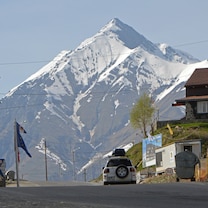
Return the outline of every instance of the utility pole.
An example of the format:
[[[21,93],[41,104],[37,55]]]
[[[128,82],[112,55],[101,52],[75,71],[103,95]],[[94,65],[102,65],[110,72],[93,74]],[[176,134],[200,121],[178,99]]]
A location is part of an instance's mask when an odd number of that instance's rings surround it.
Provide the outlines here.
[[[75,178],[76,176],[75,177],[76,172],[75,174],[76,170],[75,165],[75,150],[72,151],[73,156],[72,154],[73,160],[73,179],[75,182]]]
[[[47,152],[46,139],[44,140],[45,154],[45,171],[46,181],[48,181],[48,177],[47,164]]]
[[[72,150],[72,154],[73,168],[73,180],[76,181],[76,171],[75,158],[75,151],[79,150],[81,148],[79,147],[77,148]]]
[[[86,182],[87,181],[86,176],[87,172],[86,174],[86,167],[84,170],[84,182]]]
[[[17,187],[19,187],[19,163],[18,159],[19,155],[19,152],[17,140],[17,123],[15,119],[14,126],[14,148],[15,152],[16,166],[16,175]]]

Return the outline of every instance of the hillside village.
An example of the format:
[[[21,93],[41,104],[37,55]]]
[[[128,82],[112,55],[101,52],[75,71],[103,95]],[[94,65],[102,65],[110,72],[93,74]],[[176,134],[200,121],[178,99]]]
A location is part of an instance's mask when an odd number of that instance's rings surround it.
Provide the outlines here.
[[[208,68],[197,68],[193,73],[185,85],[186,91],[186,97],[177,99],[172,105],[174,107],[185,105],[186,111],[185,117],[180,120],[169,121],[161,122],[163,121],[157,123],[158,127],[154,134],[162,134],[162,146],[160,147],[150,146],[154,152],[155,165],[149,167],[143,168],[142,164],[142,160],[144,160],[142,150],[142,143],[137,144],[129,150],[127,154],[132,160],[136,166],[138,171],[142,174],[148,176],[161,175],[166,175],[166,181],[163,176],[162,180],[167,182],[167,180],[174,181],[176,180],[175,172],[176,164],[175,158],[176,154],[181,152],[188,151],[192,152],[199,158],[199,162],[193,165],[195,173],[195,179],[199,181],[207,181],[208,177],[208,156],[207,158],[208,150],[208,78]]]

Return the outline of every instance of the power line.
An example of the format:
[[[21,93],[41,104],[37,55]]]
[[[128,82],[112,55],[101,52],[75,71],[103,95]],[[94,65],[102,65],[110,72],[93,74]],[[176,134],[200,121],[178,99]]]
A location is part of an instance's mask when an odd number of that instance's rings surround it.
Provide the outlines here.
[[[35,104],[27,105],[18,106],[4,107],[0,107],[0,110],[4,110],[7,109],[5,110],[9,109],[22,108],[28,107],[32,107],[36,106],[43,105],[43,103],[39,104],[41,103],[37,104]]]
[[[109,93],[107,94],[111,95],[118,92],[129,92],[136,91],[136,89],[120,89],[122,90],[117,90],[101,91],[95,91],[90,93],[89,95],[93,95],[95,99],[96,98],[98,98],[95,96],[102,94]],[[16,93],[12,95],[15,96],[21,96],[19,95],[26,96],[48,96],[46,95],[57,96],[58,94],[59,93],[53,94],[55,93],[27,93],[29,94],[25,93]],[[1,107],[1,104],[0,106],[0,110],[4,110],[19,108],[32,107],[42,105],[45,103],[37,103],[35,104],[29,104],[18,106],[5,107]],[[0,104],[4,103],[3,102],[3,99],[0,99]],[[44,101],[48,101],[47,99]],[[4,94],[2,93],[0,93],[0,94]],[[51,102],[50,100],[49,102]]]
[[[30,61],[16,62],[6,62],[0,63],[0,65],[20,65],[29,64],[44,63],[51,62],[51,60],[46,61],[42,60],[43,61]]]
[[[191,42],[177,45],[172,46],[175,47],[180,47],[185,46],[198,44],[208,42],[208,40],[201,40],[203,41]]]
[[[136,87],[135,89],[131,88],[132,89],[125,89],[115,90],[99,91],[93,91],[90,93],[89,94],[89,95],[93,95],[94,93],[94,95],[99,94],[109,93],[110,94],[120,92],[127,92],[136,91]],[[49,95],[52,96],[56,96],[60,94],[61,96],[61,93],[13,93],[12,96],[45,96]],[[10,92],[5,93],[1,92],[0,93],[2,95],[4,95],[10,93]]]
[[[58,60],[39,60],[37,61],[30,61],[14,62],[4,62],[0,63],[0,66],[9,65],[18,65],[31,64],[46,63],[56,61]],[[193,42],[178,44],[179,45],[173,45],[173,47],[181,47],[190,45],[194,45],[203,43],[208,42],[208,40],[203,40],[199,41]],[[118,55],[120,54],[110,54],[112,55],[108,54],[110,55],[100,55],[101,57],[105,57],[113,55]],[[83,58],[78,58],[79,57],[75,58],[72,58],[76,60],[78,59],[82,59]],[[119,55],[123,55],[128,53],[119,53],[121,54]]]

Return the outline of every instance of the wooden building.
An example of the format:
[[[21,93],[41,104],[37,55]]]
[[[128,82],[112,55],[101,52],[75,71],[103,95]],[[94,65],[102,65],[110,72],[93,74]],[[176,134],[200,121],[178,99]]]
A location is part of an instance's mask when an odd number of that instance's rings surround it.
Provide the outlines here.
[[[173,106],[178,106],[185,105],[186,107],[186,114],[185,119],[187,120],[202,119],[208,119],[208,68],[197,68],[193,73],[186,83],[185,85],[186,91],[186,96],[185,98],[177,99],[174,104],[171,105]]]

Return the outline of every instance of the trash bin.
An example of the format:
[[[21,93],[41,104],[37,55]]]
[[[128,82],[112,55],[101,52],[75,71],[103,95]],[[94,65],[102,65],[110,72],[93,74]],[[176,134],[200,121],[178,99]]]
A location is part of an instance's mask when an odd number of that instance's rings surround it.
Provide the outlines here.
[[[191,181],[195,181],[195,168],[196,164],[200,163],[200,162],[197,156],[193,153],[189,151],[183,151],[185,152],[181,152],[175,155],[176,169],[176,179],[177,183],[180,179],[191,179]]]

